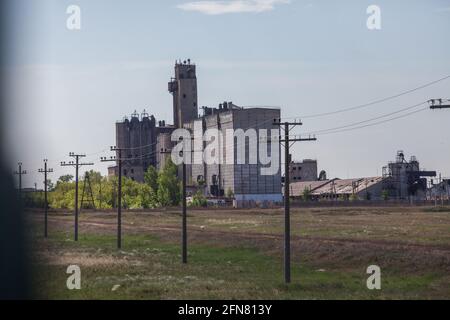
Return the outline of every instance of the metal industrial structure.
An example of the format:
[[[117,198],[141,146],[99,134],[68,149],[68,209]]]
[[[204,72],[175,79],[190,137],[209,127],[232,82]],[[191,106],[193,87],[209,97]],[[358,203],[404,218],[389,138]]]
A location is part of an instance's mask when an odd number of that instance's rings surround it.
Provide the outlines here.
[[[427,186],[427,177],[436,177],[436,171],[429,171],[421,170],[419,162],[415,156],[412,156],[408,162],[403,151],[398,151],[395,162],[389,162],[387,166],[383,167],[384,189],[389,192],[389,196],[398,199],[408,199],[411,197],[425,197]]]
[[[428,190],[427,197],[428,200],[442,201],[450,201],[450,179],[445,179],[439,178],[439,181],[435,184],[434,181],[430,181],[431,186]]]
[[[308,195],[309,200],[314,200],[318,201],[329,200],[385,200],[389,199],[396,200],[425,200],[427,197],[427,178],[436,177],[436,171],[428,171],[421,169],[417,158],[413,155],[408,162],[403,151],[398,151],[396,160],[383,167],[383,175],[375,177],[366,177],[347,179],[326,179],[326,172],[321,172],[318,179],[314,176],[309,180],[292,181],[290,185],[290,191],[291,197],[301,199]]]

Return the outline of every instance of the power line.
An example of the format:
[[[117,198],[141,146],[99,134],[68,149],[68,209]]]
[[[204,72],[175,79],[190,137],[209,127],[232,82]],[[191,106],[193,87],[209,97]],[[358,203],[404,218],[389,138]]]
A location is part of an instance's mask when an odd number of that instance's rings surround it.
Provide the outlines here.
[[[402,112],[416,108],[425,104],[427,102],[422,102],[420,103],[415,105],[400,109],[400,110],[381,115],[376,117],[361,121],[352,123],[347,125],[331,128],[319,130],[317,131],[312,131],[305,134],[319,134],[324,133],[330,131],[334,131],[352,127],[358,125],[370,122],[388,117],[397,114],[402,113]]]
[[[278,120],[289,120],[301,118],[306,119],[316,118],[326,116],[343,113],[350,111],[361,109],[367,107],[378,104],[400,97],[422,89],[429,87],[437,83],[441,82],[450,78],[450,74],[446,76],[441,78],[425,84],[403,92],[370,102],[350,107],[341,108],[334,111],[312,114],[300,117],[283,117]],[[271,121],[270,119],[269,121],[259,123],[260,126]],[[438,101],[438,99],[430,100],[430,102],[434,101]]]
[[[395,120],[404,118],[415,114],[429,109],[426,107],[403,115],[392,118],[382,121],[377,122],[370,124],[351,128],[340,130],[327,132],[319,134],[316,135],[320,136],[332,134],[346,132],[374,126],[390,122]]]
[[[120,149],[123,151],[130,150],[134,150],[141,149],[154,146],[158,143],[156,142],[146,145],[144,145],[136,147],[122,148]]]
[[[342,113],[354,110],[360,109],[384,102],[403,96],[419,90],[423,89],[450,78],[450,75],[447,76],[417,87],[397,94],[380,99],[371,102],[350,107],[339,109],[334,111],[315,114],[307,115],[302,117],[303,119],[310,118],[314,118],[331,115]]]

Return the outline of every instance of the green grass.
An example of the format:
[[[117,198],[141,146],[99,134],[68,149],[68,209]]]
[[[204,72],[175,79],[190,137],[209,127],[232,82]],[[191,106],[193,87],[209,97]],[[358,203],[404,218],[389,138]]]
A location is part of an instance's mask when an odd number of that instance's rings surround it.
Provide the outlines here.
[[[124,239],[123,249],[119,251],[115,248],[116,240],[115,236],[89,234],[81,236],[79,243],[74,243],[65,232],[52,235],[48,241],[39,241],[36,247],[38,251],[34,264],[34,285],[37,298],[44,299],[373,299],[432,298],[436,295],[441,296],[444,289],[441,274],[404,275],[400,270],[382,274],[382,291],[371,291],[366,288],[366,277],[365,270],[359,267],[345,271],[318,270],[308,262],[292,264],[292,284],[287,286],[283,284],[282,263],[281,258],[272,256],[248,247],[238,247],[195,245],[189,246],[189,264],[181,265],[180,247],[178,243],[170,243],[149,235],[127,235]],[[66,269],[69,264],[80,264],[82,275],[82,289],[71,291],[66,288]],[[51,252],[55,255],[52,259],[63,263],[57,264],[41,257],[41,252]],[[111,291],[115,285],[121,285],[117,290]],[[102,259],[108,263],[102,264]]]

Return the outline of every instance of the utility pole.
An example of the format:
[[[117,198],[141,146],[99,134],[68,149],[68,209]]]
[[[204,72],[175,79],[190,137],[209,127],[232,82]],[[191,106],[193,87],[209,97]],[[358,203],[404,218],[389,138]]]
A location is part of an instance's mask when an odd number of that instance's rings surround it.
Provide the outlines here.
[[[291,231],[290,220],[290,175],[289,168],[291,161],[290,147],[296,142],[311,141],[317,141],[315,137],[304,138],[298,137],[290,137],[290,131],[294,128],[303,124],[299,121],[282,123],[280,119],[275,119],[273,125],[279,127],[284,130],[284,140],[280,135],[280,145],[284,143],[285,159],[285,170],[284,193],[285,224],[284,247],[284,275],[285,283],[288,284],[291,282],[291,246],[290,242],[291,238],[290,231]]]
[[[432,110],[439,109],[450,109],[450,99],[445,99],[439,98],[441,99],[432,99],[428,101],[430,105],[430,109]],[[443,187],[441,185],[442,180],[441,179],[441,174],[439,178],[439,183],[438,188],[439,188]],[[441,204],[443,205],[443,201],[442,190],[440,193],[441,200]],[[437,191],[436,189],[435,202],[435,206],[437,206]]]
[[[74,237],[75,241],[78,241],[78,228],[79,220],[78,199],[78,195],[79,173],[79,168],[83,166],[91,166],[95,164],[91,163],[80,163],[80,159],[86,157],[86,155],[82,154],[76,154],[72,152],[68,154],[70,158],[71,157],[75,159],[75,161],[71,161],[67,163],[65,162],[61,162],[61,167],[66,167],[70,166],[75,167],[75,173],[76,171],[75,180],[76,183],[75,188],[75,224]]]
[[[182,168],[182,262],[183,264],[187,264],[187,211],[186,190],[186,165],[185,161],[183,161]]]
[[[445,99],[439,98],[441,99],[432,99],[428,101],[430,105],[430,109],[434,110],[437,109],[449,109],[450,107],[450,99]]]
[[[48,173],[52,173],[53,169],[47,167],[48,160],[44,158],[44,169],[39,169],[38,172],[44,174],[44,202],[45,210],[44,225],[45,223],[44,230],[44,234],[45,238],[48,238],[48,195],[47,197],[48,189],[48,181],[47,177]]]
[[[187,202],[186,198],[187,194],[186,190],[187,184],[187,173],[185,153],[182,150],[179,155],[183,157],[182,170],[182,263],[187,265],[187,255],[188,257],[187,250]],[[159,152],[162,154],[171,154],[171,152],[166,149],[163,149]]]
[[[124,160],[122,157],[122,152],[124,149],[112,146],[110,151],[115,151],[116,155],[109,158],[103,157],[101,158],[101,162],[116,162],[118,166],[118,196],[117,221],[117,245],[118,249],[122,249],[122,164]]]
[[[27,173],[27,171],[26,170],[22,170],[22,162],[19,162],[18,165],[18,171],[15,171],[14,174],[19,176],[19,199],[22,200],[22,175],[26,175]]]
[[[444,183],[443,185],[442,179],[442,175],[440,172],[439,177],[439,189],[440,193],[439,191],[441,203],[442,208],[444,206],[443,191]]]

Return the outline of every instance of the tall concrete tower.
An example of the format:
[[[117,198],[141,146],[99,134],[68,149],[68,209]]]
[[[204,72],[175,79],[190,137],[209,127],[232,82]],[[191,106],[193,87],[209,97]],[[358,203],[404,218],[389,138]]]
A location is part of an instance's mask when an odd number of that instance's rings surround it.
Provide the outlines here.
[[[191,60],[188,60],[183,62],[179,61],[175,63],[175,78],[172,78],[168,85],[169,92],[173,94],[173,118],[175,126],[181,128],[184,123],[194,120],[198,117],[198,102],[197,85],[196,68],[195,64],[191,64]]]

